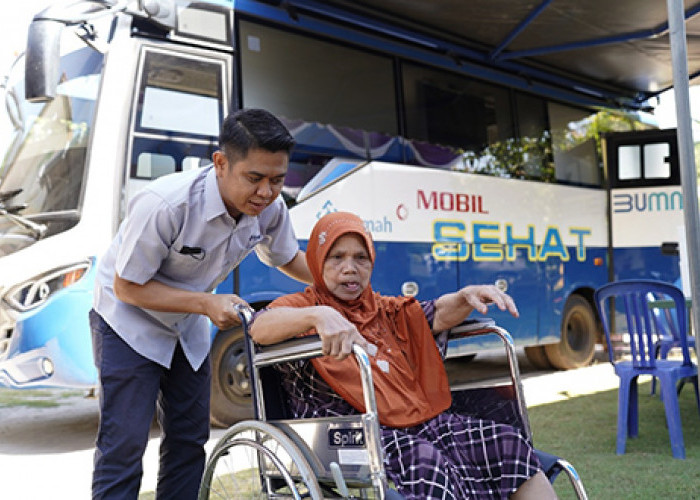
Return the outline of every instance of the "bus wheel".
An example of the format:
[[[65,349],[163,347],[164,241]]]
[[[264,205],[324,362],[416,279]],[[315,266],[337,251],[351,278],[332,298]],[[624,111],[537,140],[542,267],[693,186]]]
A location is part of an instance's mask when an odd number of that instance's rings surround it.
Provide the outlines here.
[[[584,297],[573,294],[567,301],[564,311],[561,329],[561,338],[559,343],[545,345],[545,352],[551,364],[556,368],[564,370],[577,368],[589,365],[594,357],[596,341],[596,320],[592,307]]]
[[[243,331],[240,327],[234,329],[218,332],[214,340],[211,351],[211,364],[212,368],[211,379],[211,399],[210,420],[213,425],[219,427],[228,427],[241,420],[253,418],[250,377],[249,377]]]
[[[524,348],[525,353],[528,360],[533,366],[535,368],[539,370],[551,370],[553,367],[548,358],[545,349],[544,345],[536,345],[534,346],[529,346]]]

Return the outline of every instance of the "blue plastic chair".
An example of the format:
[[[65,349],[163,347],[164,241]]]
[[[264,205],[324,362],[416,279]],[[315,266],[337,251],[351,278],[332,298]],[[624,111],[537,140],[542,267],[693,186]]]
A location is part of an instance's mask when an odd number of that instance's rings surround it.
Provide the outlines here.
[[[655,344],[655,357],[658,359],[666,359],[669,353],[672,349],[680,347],[680,333],[677,328],[677,322],[675,318],[675,310],[658,308],[652,308],[652,313],[657,332],[657,340]],[[694,336],[690,334],[686,334],[687,343],[690,350],[694,349],[696,344],[696,340]],[[657,378],[652,378],[651,395],[656,394],[656,386]],[[677,391],[679,394],[685,382],[681,380]],[[649,300],[656,300],[659,298],[650,293]]]
[[[681,290],[668,283],[652,280],[624,280],[604,285],[594,292],[594,297],[602,322],[607,342],[609,357],[620,380],[618,399],[618,412],[616,454],[625,454],[626,437],[638,437],[638,392],[637,381],[639,375],[650,375],[659,379],[661,386],[661,397],[665,407],[666,417],[673,458],[685,459],[685,452],[676,384],[681,380],[690,379],[694,383],[696,400],[700,409],[700,396],[698,392],[697,366],[691,361],[686,335],[678,336],[683,360],[656,359],[653,320],[648,304],[648,294],[660,294],[673,300],[677,330],[687,332],[687,320],[685,299]],[[624,311],[630,340],[631,360],[615,360],[611,340],[611,318],[616,310]],[[613,307],[608,300],[612,298],[616,299]]]

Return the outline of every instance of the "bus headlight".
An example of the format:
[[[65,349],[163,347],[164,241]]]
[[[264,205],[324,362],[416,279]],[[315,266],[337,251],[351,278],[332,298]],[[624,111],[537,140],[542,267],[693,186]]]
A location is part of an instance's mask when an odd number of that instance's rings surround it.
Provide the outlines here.
[[[3,298],[11,307],[22,312],[27,311],[39,306],[47,301],[55,292],[68,287],[79,281],[87,272],[90,266],[90,261],[85,261],[80,263],[69,266],[63,267],[44,273],[11,288]]]
[[[52,361],[48,358],[44,357],[46,358],[42,358],[41,363],[41,367],[43,371],[46,376],[50,376],[53,375],[54,371],[54,365]]]

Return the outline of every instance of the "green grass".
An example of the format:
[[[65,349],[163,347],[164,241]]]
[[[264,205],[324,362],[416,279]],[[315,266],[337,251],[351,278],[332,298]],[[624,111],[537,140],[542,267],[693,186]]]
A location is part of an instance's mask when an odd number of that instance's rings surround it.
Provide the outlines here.
[[[56,407],[62,404],[60,400],[63,398],[83,395],[82,391],[58,391],[43,389],[33,389],[21,390],[0,388],[0,408],[5,408],[21,406],[41,408]]]
[[[590,500],[601,499],[700,499],[700,417],[695,401],[692,385],[686,384],[680,396],[681,416],[686,454],[686,460],[677,460],[672,457],[663,404],[659,397],[649,396],[650,382],[639,383],[639,437],[627,440],[626,453],[618,456],[615,451],[617,407],[617,390],[576,397],[565,401],[532,407],[529,412],[535,445],[539,448],[567,459],[579,471]],[[554,484],[561,500],[575,498],[567,478],[562,473]]]
[[[656,396],[649,396],[650,382],[639,383],[639,437],[627,440],[626,453],[618,456],[615,451],[617,408],[617,389],[583,396],[576,396],[564,401],[531,407],[529,413],[535,444],[538,448],[565,458],[577,469],[591,500],[658,500],[700,500],[700,416],[695,402],[692,384],[686,384],[680,396],[681,415],[686,453],[686,460],[677,460],[672,457],[662,401]],[[561,500],[575,499],[575,495],[566,476],[562,473],[555,482],[555,490]],[[154,498],[153,492],[140,494],[139,500],[150,500]]]

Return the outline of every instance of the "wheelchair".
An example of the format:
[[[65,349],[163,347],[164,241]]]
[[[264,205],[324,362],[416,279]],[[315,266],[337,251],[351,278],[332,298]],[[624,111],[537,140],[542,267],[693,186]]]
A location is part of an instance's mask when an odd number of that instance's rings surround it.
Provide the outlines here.
[[[398,500],[404,498],[388,484],[383,465],[383,456],[370,361],[367,353],[357,345],[352,349],[360,367],[366,412],[364,414],[323,418],[291,419],[287,413],[279,372],[274,369],[275,364],[321,356],[321,342],[318,336],[289,339],[276,345],[262,346],[255,345],[248,335],[249,311],[242,309],[239,313],[244,330],[248,355],[255,419],[238,422],[227,430],[210,453],[199,490],[199,500],[220,499],[303,499],[357,498]],[[531,441],[531,433],[512,335],[488,318],[483,320],[470,320],[442,334],[452,338],[463,336],[497,335],[503,344],[508,360],[509,376],[486,384],[473,384],[453,392],[453,404],[449,411],[465,412],[481,418],[507,423],[522,429]],[[535,450],[551,483],[562,471],[567,476],[578,500],[588,499],[582,481],[573,466],[562,458]]]

